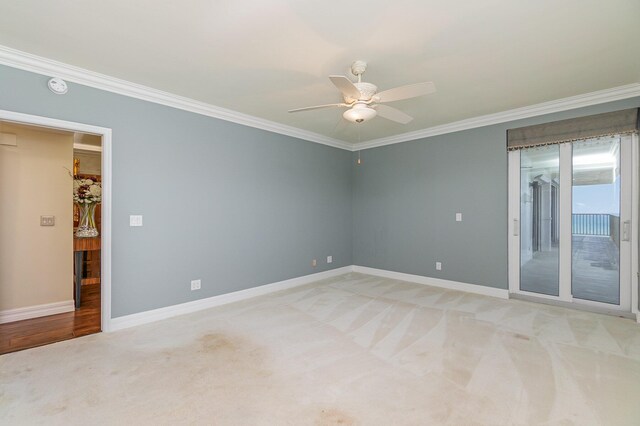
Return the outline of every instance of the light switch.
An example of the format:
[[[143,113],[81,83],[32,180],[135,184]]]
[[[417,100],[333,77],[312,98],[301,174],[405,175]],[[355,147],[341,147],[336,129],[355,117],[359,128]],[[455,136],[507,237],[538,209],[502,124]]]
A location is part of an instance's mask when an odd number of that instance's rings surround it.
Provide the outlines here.
[[[130,227],[139,227],[143,226],[143,216],[141,215],[130,215]]]
[[[462,220],[462,213],[456,213],[456,220],[457,222],[461,222]]]
[[[41,216],[40,219],[40,226],[55,226],[55,216],[50,215],[48,216]]]

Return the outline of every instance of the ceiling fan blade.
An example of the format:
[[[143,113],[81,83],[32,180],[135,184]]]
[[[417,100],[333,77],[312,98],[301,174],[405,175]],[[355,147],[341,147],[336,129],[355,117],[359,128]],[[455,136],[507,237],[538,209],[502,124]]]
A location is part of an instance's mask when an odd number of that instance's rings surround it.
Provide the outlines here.
[[[383,91],[375,95],[379,98],[378,102],[391,102],[426,95],[436,91],[435,84],[432,82],[424,82],[415,84],[403,86]]]
[[[390,120],[396,122],[403,124],[406,124],[413,120],[413,117],[412,117],[397,109],[389,106],[383,105],[378,105],[374,108],[377,110],[379,116]]]
[[[344,107],[349,105],[342,103],[335,103],[333,104],[329,104],[313,106],[294,109],[288,111],[289,113],[298,112],[317,109],[333,107]]]
[[[352,99],[357,100],[360,98],[361,94],[357,87],[350,81],[347,77],[339,75],[332,75],[328,77],[336,87],[342,92],[344,96]]]

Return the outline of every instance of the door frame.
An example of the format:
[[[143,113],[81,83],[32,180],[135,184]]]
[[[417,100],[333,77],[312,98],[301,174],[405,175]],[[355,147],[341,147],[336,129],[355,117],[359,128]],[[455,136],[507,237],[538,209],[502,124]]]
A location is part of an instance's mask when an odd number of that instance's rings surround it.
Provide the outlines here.
[[[102,201],[101,212],[102,216],[101,233],[101,331],[106,332],[111,331],[111,293],[112,227],[112,130],[108,128],[74,122],[4,110],[0,110],[0,120],[21,124],[67,131],[86,133],[101,136],[102,140]]]
[[[639,288],[639,266],[640,257],[639,253],[640,235],[640,223],[639,219],[640,213],[640,173],[638,169],[640,166],[640,137],[638,133],[633,133],[631,143],[631,160],[632,166],[631,175],[632,173],[631,182],[632,186],[631,191],[631,288],[631,312],[635,314],[637,322],[640,323]]]
[[[522,295],[565,303],[574,303],[584,306],[616,311],[632,312],[640,324],[638,277],[639,265],[638,211],[640,198],[638,165],[640,152],[638,134],[633,133],[630,142],[631,152],[626,152],[630,157],[628,170],[622,176],[628,183],[631,196],[629,217],[631,221],[630,250],[630,264],[625,274],[620,268],[620,287],[621,305],[617,306],[574,298],[571,294],[571,215],[560,213],[560,241],[566,244],[560,244],[559,255],[559,274],[560,286],[558,297],[523,291],[519,288],[520,274],[520,152],[516,150],[508,151],[508,288],[510,295]],[[572,179],[572,171],[561,172],[559,202],[561,212],[571,211],[572,205],[571,189]],[[559,146],[559,164],[571,164],[572,146],[569,142]],[[623,278],[628,282],[631,288],[623,288]],[[629,305],[623,307],[623,298],[629,301]],[[621,210],[624,201],[621,197]],[[623,147],[621,143],[621,161]],[[515,198],[512,194],[519,194]]]

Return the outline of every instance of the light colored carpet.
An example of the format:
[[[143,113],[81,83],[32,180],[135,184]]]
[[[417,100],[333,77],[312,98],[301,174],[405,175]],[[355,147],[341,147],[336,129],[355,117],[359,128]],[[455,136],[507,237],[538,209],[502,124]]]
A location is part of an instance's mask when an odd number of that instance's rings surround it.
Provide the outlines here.
[[[640,421],[640,326],[630,320],[513,300],[508,301],[358,274],[349,274],[298,288],[118,332],[100,334],[7,355],[0,357],[0,424],[108,424],[341,425],[518,424],[637,425]]]

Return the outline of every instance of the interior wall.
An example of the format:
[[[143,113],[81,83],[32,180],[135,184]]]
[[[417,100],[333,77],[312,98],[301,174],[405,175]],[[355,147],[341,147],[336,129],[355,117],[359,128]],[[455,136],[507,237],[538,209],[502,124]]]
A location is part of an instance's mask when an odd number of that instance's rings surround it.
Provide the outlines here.
[[[0,131],[17,135],[17,146],[0,146],[0,311],[73,300],[73,259],[72,178],[69,173],[72,166],[73,134],[57,134],[0,122]],[[40,226],[40,215],[55,215],[55,226]]]
[[[113,128],[113,244],[112,311],[115,317],[212,296],[352,264],[507,289],[507,178],[506,129],[515,127],[640,106],[640,98],[631,99],[362,151],[363,165],[354,167],[357,154],[70,83],[69,94],[57,97],[45,88],[48,77],[0,65],[0,109],[15,111]],[[143,214],[143,228],[129,228],[128,215]],[[202,279],[202,291],[190,292],[190,279]],[[443,271],[435,271],[435,261],[443,262]],[[456,212],[463,213],[463,222],[455,222]],[[327,255],[333,255],[334,264],[326,264]],[[318,259],[318,268],[311,267],[311,259]]]
[[[362,164],[353,169],[353,258],[356,265],[499,288],[507,289],[507,228],[507,166],[506,133],[507,129],[640,106],[640,97],[453,133],[361,151]],[[463,222],[456,222],[455,213],[462,213]],[[442,270],[435,270],[436,261],[442,262]],[[354,152],[353,161],[358,157]]]
[[[117,317],[222,294],[344,266],[351,265],[351,155],[347,151],[232,123],[71,83],[67,95],[55,95],[46,88],[48,77],[0,65],[0,109],[113,128],[112,315]],[[144,227],[129,227],[129,215],[142,214]],[[191,291],[189,282],[194,279],[202,279],[202,290]],[[312,259],[318,259],[318,267],[311,267]],[[327,265],[326,258],[333,255],[333,263]]]

